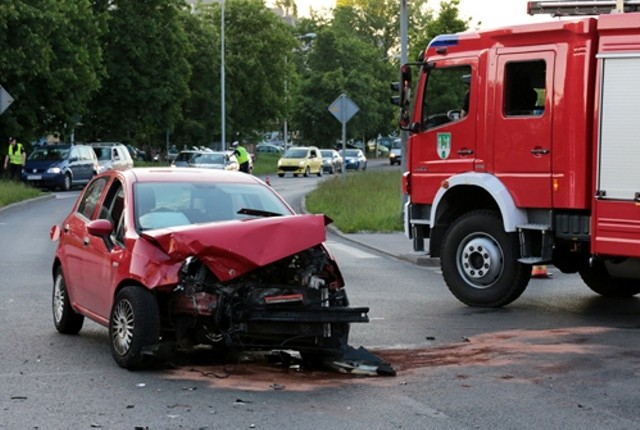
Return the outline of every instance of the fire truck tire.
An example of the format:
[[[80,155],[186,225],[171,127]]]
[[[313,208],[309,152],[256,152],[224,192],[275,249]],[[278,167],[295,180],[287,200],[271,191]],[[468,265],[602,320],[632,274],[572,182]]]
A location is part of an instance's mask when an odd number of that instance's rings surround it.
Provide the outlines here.
[[[464,215],[453,222],[449,228],[442,243],[440,259],[443,276],[448,288],[457,299],[470,306],[483,307],[500,307],[515,301],[524,291],[531,276],[531,266],[518,262],[518,241],[516,233],[508,233],[503,230],[501,218],[498,213],[488,210],[477,210]]]
[[[592,265],[585,264],[580,268],[579,272],[582,279],[589,288],[596,293],[604,297],[615,298],[628,298],[637,295],[640,291],[640,280],[614,278],[609,274],[603,261],[599,260],[594,260]]]

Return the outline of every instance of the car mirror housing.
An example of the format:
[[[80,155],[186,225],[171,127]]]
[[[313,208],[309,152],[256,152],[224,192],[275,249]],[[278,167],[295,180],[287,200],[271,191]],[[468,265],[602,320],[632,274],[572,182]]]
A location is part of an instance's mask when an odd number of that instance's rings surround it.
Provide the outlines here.
[[[91,221],[87,226],[88,233],[94,236],[100,237],[102,238],[110,236],[113,230],[113,227],[110,221],[105,219],[99,219]]]

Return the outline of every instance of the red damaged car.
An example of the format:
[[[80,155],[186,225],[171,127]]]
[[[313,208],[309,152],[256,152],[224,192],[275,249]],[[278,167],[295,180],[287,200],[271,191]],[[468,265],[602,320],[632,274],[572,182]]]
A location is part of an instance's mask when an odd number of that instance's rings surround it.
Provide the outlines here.
[[[350,322],[368,322],[368,307],[350,308],[339,268],[324,245],[326,217],[319,215],[297,215],[273,189],[251,175],[205,169],[153,169],[111,170],[95,177],[85,188],[60,228],[53,226],[51,236],[59,241],[53,264],[53,315],[56,328],[60,333],[77,334],[87,317],[108,328],[111,352],[118,365],[125,368],[139,368],[147,365],[162,351],[190,350],[196,347],[260,350],[298,350],[303,357],[345,357]]]

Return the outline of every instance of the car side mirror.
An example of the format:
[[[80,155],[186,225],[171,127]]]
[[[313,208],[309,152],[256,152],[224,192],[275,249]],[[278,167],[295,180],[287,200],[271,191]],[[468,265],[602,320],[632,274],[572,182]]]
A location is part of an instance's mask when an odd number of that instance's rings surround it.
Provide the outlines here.
[[[113,231],[113,227],[110,221],[105,219],[97,219],[90,222],[87,226],[88,234],[102,238],[110,236]]]
[[[90,222],[87,226],[87,230],[90,235],[102,238],[104,242],[107,249],[110,250],[113,248],[114,244],[111,238],[111,235],[113,231],[113,227],[111,221],[104,219],[97,219]]]

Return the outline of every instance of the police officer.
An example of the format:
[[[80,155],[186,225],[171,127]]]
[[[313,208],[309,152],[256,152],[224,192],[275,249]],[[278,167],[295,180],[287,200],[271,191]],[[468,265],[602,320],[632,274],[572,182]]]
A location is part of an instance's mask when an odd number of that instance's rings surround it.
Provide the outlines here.
[[[239,170],[242,172],[249,173],[249,155],[245,147],[236,140],[232,145],[234,149],[234,155],[236,155],[237,160],[239,164]]]
[[[9,173],[10,179],[17,180],[21,180],[21,174],[22,168],[25,164],[26,160],[26,154],[23,146],[21,143],[17,143],[16,139],[10,136],[9,141],[9,145],[7,155],[5,156],[4,167],[5,170],[9,169]]]

